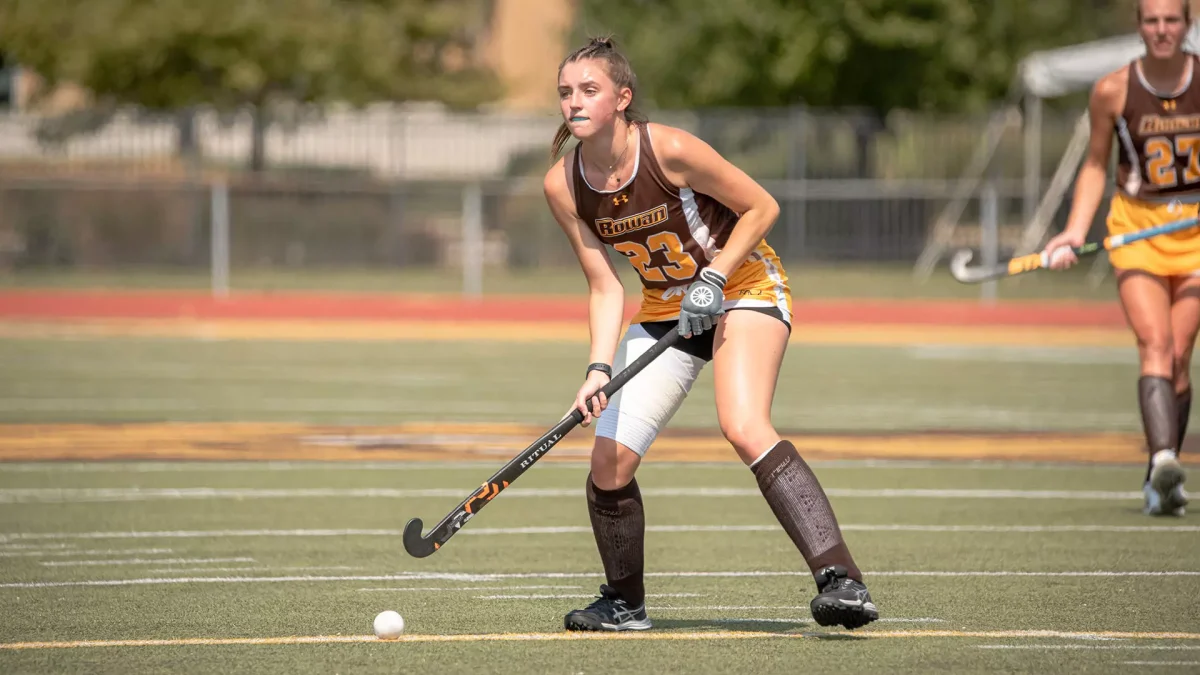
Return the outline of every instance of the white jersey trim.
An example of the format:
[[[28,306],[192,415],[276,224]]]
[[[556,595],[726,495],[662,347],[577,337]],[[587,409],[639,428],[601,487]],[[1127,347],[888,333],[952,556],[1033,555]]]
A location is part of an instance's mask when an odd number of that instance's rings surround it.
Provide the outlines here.
[[[1142,184],[1141,169],[1138,152],[1135,147],[1126,121],[1123,116],[1119,116],[1116,121],[1117,133],[1119,138],[1130,161],[1130,172],[1121,188],[1128,196],[1136,196]]]
[[[1187,62],[1187,72],[1184,83],[1175,93],[1164,93],[1154,89],[1145,77],[1142,68],[1142,62],[1140,59],[1135,62],[1134,67],[1135,74],[1139,82],[1148,92],[1157,97],[1165,99],[1171,99],[1176,98],[1184,94],[1189,88],[1192,82],[1194,73],[1195,57],[1188,53],[1189,58]]]

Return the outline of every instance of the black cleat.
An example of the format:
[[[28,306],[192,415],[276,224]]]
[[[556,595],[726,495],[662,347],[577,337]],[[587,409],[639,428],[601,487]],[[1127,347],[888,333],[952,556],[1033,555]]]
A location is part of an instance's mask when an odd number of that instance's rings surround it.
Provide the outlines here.
[[[600,585],[600,596],[586,608],[569,612],[563,620],[567,631],[607,631],[648,630],[653,626],[647,615],[644,604],[636,608],[630,608],[616,590],[606,585]]]
[[[833,564],[821,570],[816,576],[819,593],[810,603],[810,608],[816,623],[822,626],[831,626],[840,625],[847,629],[853,629],[862,627],[879,618],[878,612],[865,585],[848,577],[846,568]]]

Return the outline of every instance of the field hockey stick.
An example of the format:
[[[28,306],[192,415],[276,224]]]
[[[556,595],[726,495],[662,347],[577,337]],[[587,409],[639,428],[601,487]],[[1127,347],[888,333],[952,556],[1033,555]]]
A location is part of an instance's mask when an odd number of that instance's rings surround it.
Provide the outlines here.
[[[426,557],[438,550],[460,529],[485,506],[531,467],[577,425],[583,421],[583,413],[576,407],[557,424],[506,464],[439,522],[428,535],[422,536],[423,524],[420,518],[413,518],[406,524],[403,534],[403,544],[409,554],[418,558]],[[667,349],[676,344],[680,337],[677,331],[672,329],[630,365],[618,373],[600,390],[607,397],[612,397],[617,391]],[[586,404],[591,411],[590,401]]]
[[[967,267],[973,256],[971,249],[964,249],[957,252],[950,263],[951,274],[961,283],[977,283],[1004,278],[1042,269],[1049,269],[1050,255],[1045,251],[1012,258],[1009,261],[992,266],[983,265],[972,268]],[[1127,234],[1109,236],[1101,242],[1094,242],[1071,248],[1077,257],[1092,255],[1102,250],[1113,250],[1138,241],[1195,227],[1200,219],[1190,218]]]

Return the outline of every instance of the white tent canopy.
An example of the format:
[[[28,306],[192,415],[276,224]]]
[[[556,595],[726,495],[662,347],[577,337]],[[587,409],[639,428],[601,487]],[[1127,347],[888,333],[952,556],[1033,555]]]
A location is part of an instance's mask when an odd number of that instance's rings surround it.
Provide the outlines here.
[[[1019,67],[1020,84],[1023,90],[1039,98],[1053,98],[1089,88],[1102,76],[1117,69],[1144,54],[1144,46],[1139,35],[1131,34],[1050,50],[1034,52],[1022,60]],[[1200,23],[1193,23],[1185,41],[1185,49],[1194,52],[1200,51]]]

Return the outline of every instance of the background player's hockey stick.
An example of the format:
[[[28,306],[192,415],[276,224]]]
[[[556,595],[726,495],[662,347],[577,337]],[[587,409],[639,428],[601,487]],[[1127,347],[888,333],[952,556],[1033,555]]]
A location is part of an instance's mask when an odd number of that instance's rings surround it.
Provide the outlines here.
[[[571,430],[583,421],[583,413],[574,408],[566,417],[506,464],[436,525],[427,536],[423,536],[423,522],[418,518],[413,518],[406,524],[403,534],[403,543],[407,552],[414,557],[422,558],[433,554],[486,505],[527,470]],[[626,368],[615,375],[601,390],[608,398],[667,349],[676,344],[680,337],[676,330],[671,330]]]
[[[1017,275],[1049,267],[1049,255],[1045,252],[1035,253],[1014,258],[994,266],[978,266],[974,268],[967,267],[973,256],[972,250],[964,249],[957,252],[950,263],[950,270],[955,279],[963,283],[978,283]],[[1109,236],[1101,242],[1092,242],[1071,249],[1080,257],[1097,253],[1101,250],[1113,250],[1137,241],[1194,227],[1200,222],[1199,218],[1189,218],[1127,234]]]

